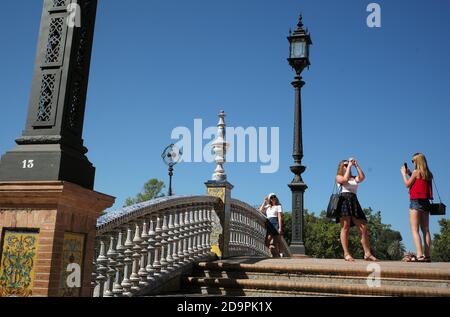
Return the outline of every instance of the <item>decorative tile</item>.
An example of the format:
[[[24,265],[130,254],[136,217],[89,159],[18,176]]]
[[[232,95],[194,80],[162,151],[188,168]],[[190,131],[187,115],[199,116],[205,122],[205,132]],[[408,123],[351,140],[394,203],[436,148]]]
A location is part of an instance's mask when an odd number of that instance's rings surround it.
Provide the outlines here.
[[[34,232],[22,232],[6,230],[4,236],[1,254],[0,271],[0,297],[27,297],[32,295],[32,290],[33,286],[38,245],[38,240],[39,234]]]

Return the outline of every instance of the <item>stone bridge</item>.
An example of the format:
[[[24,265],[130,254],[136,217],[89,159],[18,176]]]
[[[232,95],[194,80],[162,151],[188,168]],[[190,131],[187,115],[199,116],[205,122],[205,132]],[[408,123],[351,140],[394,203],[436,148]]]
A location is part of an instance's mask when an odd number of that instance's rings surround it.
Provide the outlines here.
[[[162,288],[166,291],[171,287],[176,289],[181,275],[190,270],[195,262],[241,256],[269,257],[270,253],[265,244],[265,218],[260,212],[243,202],[233,199],[224,202],[219,198],[211,196],[191,196],[183,197],[178,196],[155,199],[105,215],[98,220],[96,246],[96,253],[92,278],[92,294],[97,297],[128,296],[139,296],[158,293]],[[229,209],[229,215],[225,214]]]

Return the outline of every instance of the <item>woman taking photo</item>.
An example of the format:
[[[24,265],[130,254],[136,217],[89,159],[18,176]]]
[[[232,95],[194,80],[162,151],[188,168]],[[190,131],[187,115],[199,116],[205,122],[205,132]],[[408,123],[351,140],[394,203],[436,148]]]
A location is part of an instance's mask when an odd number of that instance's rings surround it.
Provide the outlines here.
[[[355,159],[351,158],[352,159],[340,161],[336,177],[336,181],[341,190],[341,197],[338,206],[338,217],[336,218],[336,222],[341,224],[341,229],[340,238],[344,253],[344,259],[347,261],[354,261],[354,258],[350,254],[348,246],[349,232],[351,227],[356,225],[361,235],[361,241],[364,251],[364,260],[369,261],[378,261],[371,253],[368,236],[367,223],[367,219],[356,196],[359,183],[363,182],[365,178],[364,174],[358,163]],[[351,174],[351,169],[354,165],[358,174],[356,177]]]
[[[404,183],[409,190],[410,198],[409,217],[411,230],[417,253],[417,258],[414,256],[407,256],[404,260],[408,262],[431,262],[430,256],[431,242],[431,238],[429,228],[429,208],[430,204],[429,199],[433,199],[432,184],[433,176],[428,167],[427,161],[425,157],[422,153],[415,153],[411,162],[414,164],[414,170],[412,173],[407,167],[406,163],[402,166],[401,171]],[[422,242],[419,231],[419,224],[423,235],[425,246],[423,251]]]
[[[278,254],[280,249],[279,246],[279,239],[282,234],[282,208],[276,194],[272,193],[265,198],[259,209],[267,218],[267,226],[266,241],[265,241],[267,248],[272,249],[279,250],[275,253]],[[271,246],[270,243],[273,239],[274,246]]]

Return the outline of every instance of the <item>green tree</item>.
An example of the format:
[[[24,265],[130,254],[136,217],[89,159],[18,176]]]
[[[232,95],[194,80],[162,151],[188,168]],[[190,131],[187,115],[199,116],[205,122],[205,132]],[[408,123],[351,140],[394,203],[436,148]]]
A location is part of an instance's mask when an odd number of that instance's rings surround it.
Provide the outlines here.
[[[450,262],[450,219],[439,219],[440,230],[440,234],[434,234],[434,238],[432,242],[432,249],[431,256],[433,261],[442,262]]]
[[[397,240],[395,240],[391,242],[387,250],[389,257],[393,260],[399,260],[403,257],[406,250],[404,245],[401,241]]]
[[[137,194],[135,198],[127,198],[125,202],[123,207],[125,207],[133,205],[141,202],[148,201],[155,198],[163,197],[164,195],[161,191],[165,186],[164,182],[157,179],[151,179],[145,183],[144,186],[143,191]]]
[[[291,213],[283,212],[282,219],[282,223],[283,223],[282,227],[283,231],[283,237],[287,243],[289,245],[290,245],[292,234],[292,215]]]

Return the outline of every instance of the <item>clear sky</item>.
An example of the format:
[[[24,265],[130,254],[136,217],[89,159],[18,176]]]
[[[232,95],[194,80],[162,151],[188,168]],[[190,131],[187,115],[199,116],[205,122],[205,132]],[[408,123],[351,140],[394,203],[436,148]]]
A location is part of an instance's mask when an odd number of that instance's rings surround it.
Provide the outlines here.
[[[300,11],[312,35],[311,68],[304,71],[303,110],[304,164],[308,167],[303,177],[309,188],[305,195],[305,208],[317,213],[326,208],[333,184],[338,162],[354,155],[366,173],[367,179],[360,188],[359,197],[362,206],[381,211],[383,221],[402,233],[407,249],[414,251],[408,221],[408,195],[401,178],[400,167],[405,160],[411,165],[411,155],[416,152],[425,152],[445,203],[450,201],[450,124],[450,0],[416,0],[377,1],[381,6],[382,28],[368,28],[366,24],[368,0],[331,1],[193,0],[99,0],[84,132],[89,159],[97,167],[95,189],[117,197],[115,208],[120,207],[126,198],[135,195],[149,178],[158,178],[167,182],[167,169],[160,156],[165,146],[171,143],[171,131],[179,125],[194,129],[194,119],[202,119],[204,126],[216,126],[219,109],[227,111],[227,125],[235,127],[280,127],[280,165],[278,173],[260,174],[260,163],[232,163],[225,165],[229,181],[235,185],[232,196],[252,204],[259,204],[267,193],[276,191],[286,210],[290,210],[291,196],[287,183],[291,182],[293,112],[294,98],[292,86],[293,73],[287,63],[288,43],[286,38],[290,27],[295,27]],[[1,93],[0,150],[2,154],[13,147],[25,124],[41,11],[42,1],[5,1],[0,12],[0,89]],[[174,192],[184,195],[205,193],[204,182],[210,179],[215,167],[212,163],[183,163],[175,167]],[[431,217],[431,233],[438,232],[437,217]]]

